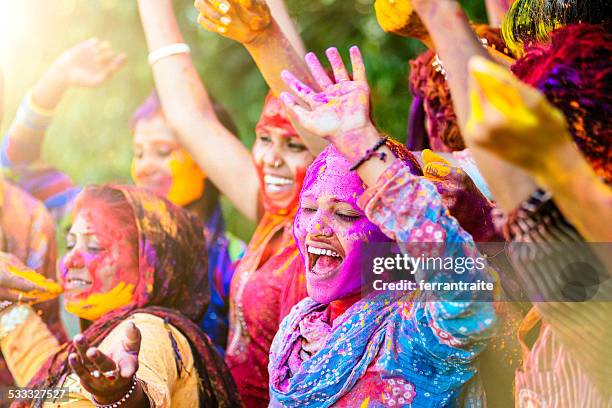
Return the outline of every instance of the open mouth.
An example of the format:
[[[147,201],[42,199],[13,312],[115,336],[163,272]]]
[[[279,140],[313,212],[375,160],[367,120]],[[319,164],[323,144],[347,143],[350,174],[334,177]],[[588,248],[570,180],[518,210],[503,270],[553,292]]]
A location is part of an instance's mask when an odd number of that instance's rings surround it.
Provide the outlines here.
[[[266,174],[264,176],[264,182],[267,192],[276,192],[285,191],[292,188],[294,184],[294,179]]]
[[[316,276],[316,278],[321,280],[329,278],[336,273],[343,261],[343,257],[336,251],[332,249],[319,246],[307,245],[308,259],[309,263],[307,271]]]

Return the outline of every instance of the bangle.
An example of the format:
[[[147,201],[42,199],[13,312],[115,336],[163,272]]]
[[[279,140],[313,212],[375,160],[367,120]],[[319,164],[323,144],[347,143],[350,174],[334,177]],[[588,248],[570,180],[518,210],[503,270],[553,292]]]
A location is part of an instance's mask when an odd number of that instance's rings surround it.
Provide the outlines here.
[[[32,91],[29,91],[20,105],[16,115],[17,122],[35,131],[44,131],[51,124],[54,114],[54,110],[45,109],[37,105],[33,100],[32,95]]]
[[[350,167],[350,171],[354,171],[358,169],[361,165],[367,161],[372,157],[377,154],[377,150],[381,148],[381,147],[387,143],[388,137],[384,137],[379,140],[373,147],[367,150],[362,158],[360,159]],[[379,157],[383,162],[386,161],[386,153],[383,152],[378,154]]]
[[[131,386],[127,392],[120,399],[113,403],[109,404],[102,404],[98,403],[92,394],[92,400],[94,404],[97,408],[116,408],[120,406],[124,403],[131,397],[134,392],[136,388],[137,382],[136,376],[134,376]]]
[[[173,55],[182,54],[189,54],[191,50],[187,44],[183,43],[174,43],[162,47],[149,53],[148,58],[148,63],[152,66],[160,60]]]

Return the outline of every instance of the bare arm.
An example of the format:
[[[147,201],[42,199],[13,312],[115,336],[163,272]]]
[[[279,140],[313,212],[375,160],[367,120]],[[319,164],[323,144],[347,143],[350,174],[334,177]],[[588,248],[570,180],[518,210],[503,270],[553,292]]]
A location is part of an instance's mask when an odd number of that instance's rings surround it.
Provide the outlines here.
[[[504,16],[511,6],[512,4],[512,0],[485,0],[486,9],[488,18],[489,24],[494,27],[500,27],[502,23]]]
[[[609,227],[612,222],[612,190],[596,174],[579,151],[572,139],[562,112],[553,107],[540,92],[521,82],[505,69],[482,58],[474,58],[470,63],[470,75],[473,79],[470,92],[472,96],[472,112],[468,126],[477,144],[504,160],[522,168],[534,177],[539,186],[552,193],[555,203],[566,217],[587,240],[598,242],[612,242],[612,232]]]
[[[153,74],[166,118],[174,128],[181,143],[190,153],[211,180],[245,216],[253,220],[257,218],[259,183],[256,171],[250,153],[240,140],[233,136],[216,118],[206,91],[188,54],[177,54],[160,60],[153,65]],[[150,52],[171,44],[184,42],[175,17],[171,0],[138,0],[139,10]]]
[[[268,6],[274,19],[277,23],[289,42],[297,53],[298,55],[302,56],[306,54],[306,50],[298,31],[289,14],[286,6],[284,0],[267,0]]]
[[[488,55],[471,29],[468,21],[459,3],[453,0],[427,1],[414,2],[415,8],[430,33],[448,76],[447,78],[458,120],[467,145],[470,149],[500,208],[506,212],[513,210],[516,206],[537,188],[532,178],[522,170],[508,163],[502,161],[473,142],[466,127],[470,106],[468,91],[468,62],[471,57],[477,55],[488,59]]]
[[[53,112],[67,90],[73,87],[94,87],[102,84],[123,65],[126,56],[122,54],[115,54],[108,43],[93,38],[82,42],[64,52],[52,65],[39,81],[34,86],[26,101],[22,105],[20,112],[9,128],[6,144],[10,147],[6,153],[11,161],[28,163],[38,160],[46,129],[52,118]]]
[[[205,29],[217,33],[241,43],[251,55],[271,90],[277,95],[289,89],[281,78],[281,71],[286,70],[291,72],[304,83],[316,88],[316,84],[311,77],[303,58],[302,50],[297,50],[284,33],[291,31],[286,27],[282,27],[273,19],[269,9],[264,0],[250,0],[246,1],[228,0],[196,0],[196,8],[201,12],[198,21]],[[292,123],[308,148],[315,156],[328,144],[322,139],[308,132],[292,119]]]

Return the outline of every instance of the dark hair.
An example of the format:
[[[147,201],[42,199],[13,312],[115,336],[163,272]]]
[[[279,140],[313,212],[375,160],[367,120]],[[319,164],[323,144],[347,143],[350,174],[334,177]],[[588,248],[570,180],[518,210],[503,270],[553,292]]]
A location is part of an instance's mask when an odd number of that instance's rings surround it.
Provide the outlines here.
[[[409,121],[410,131],[407,140],[414,140],[414,145],[408,145],[412,149],[418,147],[433,147],[431,142],[437,139],[441,141],[449,151],[456,151],[465,149],[465,145],[459,128],[451,97],[449,86],[443,73],[433,65],[435,54],[433,50],[428,50],[409,62],[410,66],[409,81],[409,86],[414,98],[413,103],[418,105],[413,106]],[[485,25],[474,25],[474,30],[479,38],[486,40],[487,46],[503,53],[508,54],[498,29]],[[426,133],[424,126],[425,115],[429,120],[430,127]],[[425,144],[419,143],[423,137],[427,139]]]
[[[133,133],[138,121],[150,118],[157,114],[163,113],[162,105],[156,90],[154,89],[149,96],[135,111],[132,115],[129,121],[129,126]],[[188,206],[201,206],[204,217],[206,218],[212,214],[219,203],[219,189],[206,177],[205,184],[205,188],[203,196]],[[214,111],[218,119],[231,134],[237,137],[238,133],[238,129],[228,111],[219,103],[213,98],[211,98],[211,103]]]
[[[612,63],[612,33],[600,25],[577,24],[560,28],[552,33],[550,44],[527,47],[524,56],[516,62],[512,69],[518,78],[541,91],[551,103],[562,111],[567,120],[570,131],[577,145],[599,176],[612,184]]]
[[[609,24],[612,11],[612,2],[608,0],[592,0],[588,1],[572,0],[516,0],[507,13],[502,23],[502,35],[507,45],[516,55],[520,55],[525,46],[532,43],[547,43],[551,32],[555,29],[570,24],[578,23],[601,24]]]

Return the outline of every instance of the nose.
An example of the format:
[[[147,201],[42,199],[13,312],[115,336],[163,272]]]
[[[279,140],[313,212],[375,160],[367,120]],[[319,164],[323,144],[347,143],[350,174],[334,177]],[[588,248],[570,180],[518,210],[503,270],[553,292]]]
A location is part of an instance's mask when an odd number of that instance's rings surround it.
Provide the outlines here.
[[[284,163],[284,161],[278,145],[275,143],[267,149],[263,158],[263,161],[266,166],[272,168],[281,168]]]
[[[63,262],[66,268],[71,269],[81,269],[85,267],[85,261],[82,253],[78,250],[72,249],[71,251],[67,252],[64,258]]]
[[[149,176],[155,173],[156,169],[156,165],[155,165],[153,160],[149,154],[144,153],[140,158],[134,158],[134,172],[136,177],[144,177]]]
[[[311,220],[307,228],[308,235],[314,236],[329,237],[333,235],[333,230],[330,225],[328,221],[326,216],[319,210]]]

